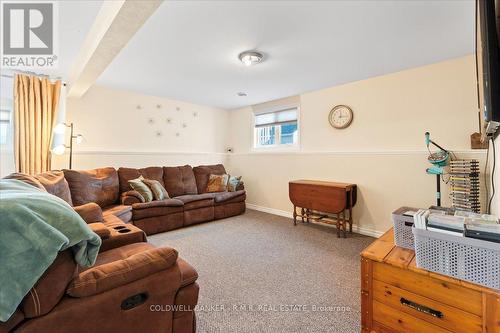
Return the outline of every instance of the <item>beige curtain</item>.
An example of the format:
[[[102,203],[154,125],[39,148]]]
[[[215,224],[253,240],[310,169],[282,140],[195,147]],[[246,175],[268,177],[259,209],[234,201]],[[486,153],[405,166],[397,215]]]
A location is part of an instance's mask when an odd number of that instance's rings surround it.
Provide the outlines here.
[[[49,79],[26,75],[16,74],[14,80],[14,124],[15,128],[14,137],[14,144],[16,171],[24,173],[33,174],[44,172],[51,169],[51,155],[50,150],[52,137],[52,133],[58,107],[61,83],[60,79],[53,84]]]

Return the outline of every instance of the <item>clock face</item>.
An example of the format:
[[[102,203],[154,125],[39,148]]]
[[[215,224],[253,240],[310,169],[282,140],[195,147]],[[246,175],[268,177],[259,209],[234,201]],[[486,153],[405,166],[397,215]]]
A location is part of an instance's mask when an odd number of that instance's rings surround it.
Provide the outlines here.
[[[329,118],[330,125],[334,127],[334,128],[341,129],[348,127],[351,123],[353,119],[353,112],[348,106],[342,105],[337,105],[330,111]]]

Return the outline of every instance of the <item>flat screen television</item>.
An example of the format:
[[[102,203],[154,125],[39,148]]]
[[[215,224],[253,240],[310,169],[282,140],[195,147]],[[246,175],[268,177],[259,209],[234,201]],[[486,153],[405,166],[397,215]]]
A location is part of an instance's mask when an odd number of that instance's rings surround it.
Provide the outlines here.
[[[483,140],[491,136],[495,137],[499,134],[500,120],[500,0],[476,0],[476,58],[478,89],[478,98],[480,114],[480,123]]]

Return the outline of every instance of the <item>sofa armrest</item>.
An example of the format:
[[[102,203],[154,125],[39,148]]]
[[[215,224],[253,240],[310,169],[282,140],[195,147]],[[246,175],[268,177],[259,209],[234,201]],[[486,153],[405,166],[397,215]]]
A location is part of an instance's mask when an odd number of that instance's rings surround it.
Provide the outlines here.
[[[95,203],[91,202],[92,203],[89,203],[78,206],[73,207],[76,212],[81,216],[84,221],[88,224],[96,222],[102,222],[103,220],[103,216],[101,207]]]
[[[241,181],[240,182],[236,188],[236,191],[240,190],[244,190],[246,188],[244,187],[244,183],[245,182]]]
[[[94,223],[90,223],[88,224],[92,231],[98,235],[101,239],[105,239],[109,238],[111,233],[109,229],[106,225],[101,222],[98,222]]]
[[[71,282],[67,290],[67,294],[74,297],[86,297],[102,293],[109,290],[122,286],[149,276],[153,274],[167,269],[175,265],[179,253],[175,249],[168,247],[162,247],[149,250],[132,255],[127,258],[90,268],[81,273],[75,278]]]
[[[121,197],[121,201],[123,205],[131,205],[135,203],[144,203],[145,201],[144,197],[137,191],[133,190],[132,190],[122,193]]]

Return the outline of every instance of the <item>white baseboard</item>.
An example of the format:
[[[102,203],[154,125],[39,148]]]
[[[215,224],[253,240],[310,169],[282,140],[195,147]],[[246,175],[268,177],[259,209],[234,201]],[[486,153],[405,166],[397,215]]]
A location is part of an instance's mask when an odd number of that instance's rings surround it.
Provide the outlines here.
[[[249,209],[263,212],[275,215],[281,216],[292,219],[293,215],[291,211],[285,211],[267,207],[260,206],[254,204],[246,203],[246,207]],[[356,224],[353,224],[353,232],[368,236],[379,238],[386,231],[380,231],[369,228],[360,227]],[[319,224],[335,228],[335,226],[327,224],[321,223],[317,223]],[[311,222],[314,223],[316,222]]]

